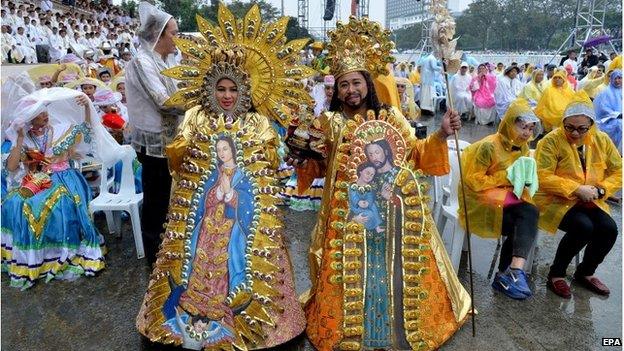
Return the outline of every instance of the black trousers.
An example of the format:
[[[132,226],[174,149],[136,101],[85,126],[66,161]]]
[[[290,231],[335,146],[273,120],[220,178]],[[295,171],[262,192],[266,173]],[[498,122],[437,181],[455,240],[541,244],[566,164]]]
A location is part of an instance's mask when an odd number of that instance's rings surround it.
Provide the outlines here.
[[[141,220],[142,234],[147,262],[151,264],[155,262],[159,246],[162,240],[160,236],[164,231],[163,224],[165,224],[168,210],[172,180],[168,167],[167,159],[157,157],[147,156],[143,149],[137,156],[142,165],[143,202]]]
[[[529,203],[524,202],[519,204],[509,206],[504,208],[503,213],[503,220],[502,235],[506,237],[502,245],[498,268],[500,272],[505,271],[511,263],[513,257],[520,257],[526,259],[537,236],[538,226],[539,211],[537,207]]]
[[[559,229],[565,231],[566,233],[559,243],[554,261],[550,268],[549,277],[565,277],[567,268],[574,257],[579,253],[582,248],[586,246],[585,252],[582,261],[575,271],[582,276],[590,276],[594,274],[598,266],[610,251],[615,243],[618,233],[617,225],[613,219],[606,213],[598,207],[587,207],[576,205],[570,209],[562,219]]]

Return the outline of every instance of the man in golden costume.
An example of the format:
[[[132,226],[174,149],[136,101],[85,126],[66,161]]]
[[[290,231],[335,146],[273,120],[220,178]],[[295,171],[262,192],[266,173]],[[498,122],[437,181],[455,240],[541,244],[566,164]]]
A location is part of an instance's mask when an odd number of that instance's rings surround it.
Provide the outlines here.
[[[317,350],[435,350],[455,333],[464,322],[470,309],[470,297],[458,280],[427,207],[426,185],[421,174],[441,175],[449,172],[447,138],[461,127],[457,112],[447,112],[438,131],[424,140],[417,140],[406,119],[396,107],[390,107],[379,102],[373,82],[375,76],[388,74],[386,67],[394,59],[388,54],[394,45],[388,38],[389,32],[376,23],[352,17],[348,24],[337,23],[337,29],[330,34],[329,59],[332,74],[336,77],[335,91],[329,112],[322,114],[316,127],[323,132],[323,143],[314,141],[305,146],[301,131],[294,133],[287,142],[291,148],[290,162],[300,167],[325,175],[324,195],[310,250],[312,287],[305,310],[308,324],[306,332]],[[314,152],[325,157],[307,157]]]

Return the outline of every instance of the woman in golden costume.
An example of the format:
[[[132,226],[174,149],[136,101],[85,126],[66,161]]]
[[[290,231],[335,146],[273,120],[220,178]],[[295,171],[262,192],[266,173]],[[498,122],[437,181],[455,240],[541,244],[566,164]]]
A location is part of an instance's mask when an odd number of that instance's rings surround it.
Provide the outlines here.
[[[226,6],[220,5],[218,26],[213,26],[201,17],[196,18],[206,42],[201,44],[178,38],[175,44],[191,58],[191,64],[164,70],[162,74],[187,82],[186,88],[171,96],[167,105],[188,108],[177,138],[166,148],[175,182],[164,238],[137,321],[139,331],[153,341],[198,350],[247,350],[267,348],[286,342],[304,331],[305,318],[295,292],[290,260],[281,238],[282,220],[277,205],[275,171],[280,163],[277,151],[279,139],[268,118],[287,125],[289,121],[280,104],[305,101],[309,98],[299,81],[312,74],[312,69],[297,64],[297,56],[307,39],[285,43],[286,18],[273,23],[262,23],[258,6],[253,6],[244,19],[235,19]]]

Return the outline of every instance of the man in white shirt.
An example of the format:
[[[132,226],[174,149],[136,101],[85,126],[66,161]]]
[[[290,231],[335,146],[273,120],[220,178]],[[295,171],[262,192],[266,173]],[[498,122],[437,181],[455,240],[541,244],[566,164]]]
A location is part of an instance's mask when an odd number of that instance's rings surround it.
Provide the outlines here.
[[[497,118],[500,121],[504,115],[512,101],[514,101],[520,93],[524,85],[517,77],[520,71],[520,69],[516,66],[510,66],[505,70],[503,75],[498,77],[497,85],[495,91],[495,95]]]
[[[176,49],[173,39],[178,33],[177,23],[173,17],[146,2],[140,2],[139,9],[141,27],[139,36],[142,43],[138,56],[132,60],[126,69],[126,88],[129,123],[132,131],[131,144],[137,151],[138,158],[143,167],[142,176],[144,203],[143,201],[143,214],[142,218],[143,238],[147,260],[151,263],[155,261],[163,225],[165,223],[171,187],[171,178],[164,149],[167,144],[173,140],[183,113],[177,110],[164,107],[164,102],[177,90],[176,83],[173,79],[163,76],[160,72],[175,65],[172,55]]]
[[[50,0],[41,0],[39,6],[43,12],[47,11],[51,11],[53,8],[53,2]]]
[[[22,11],[18,9],[15,15],[14,20],[15,26],[14,24],[14,29],[17,29],[17,27],[24,27],[25,25]]]
[[[54,27],[52,29],[52,34],[49,38],[49,47],[50,45],[49,51],[51,60],[54,62],[58,61],[60,58],[66,54],[66,49],[63,48],[63,42],[61,37],[58,33],[58,28]]]
[[[9,14],[8,14],[5,16],[7,17],[2,19],[2,24],[10,26],[12,29],[13,30],[15,26],[15,8],[11,8],[10,10],[9,8]]]
[[[573,69],[573,73],[576,74],[578,70],[577,54],[575,50],[570,50],[568,53],[568,58],[563,61],[562,66],[565,67],[568,65],[571,65]]]
[[[0,21],[1,21],[3,25],[9,25],[9,17],[7,13],[6,9],[2,8],[0,11]]]
[[[32,42],[36,45],[40,44],[41,38],[41,34],[39,31],[39,27],[36,22],[36,20],[32,19],[26,26],[25,32],[29,37]]]
[[[67,51],[70,47],[71,42],[71,38],[67,35],[67,32],[65,28],[63,28],[59,30],[59,34],[61,42],[61,50],[64,50],[64,54],[63,55],[67,53]]]
[[[12,50],[15,46],[15,41],[13,37],[10,32],[10,25],[1,25],[1,34],[0,41],[2,57],[2,62],[9,62],[13,60]]]
[[[451,86],[451,92],[455,109],[464,119],[472,110],[473,106],[472,99],[472,95],[469,88],[472,77],[468,72],[468,64],[462,61],[459,72],[454,75],[450,84]]]
[[[35,47],[32,42],[28,39],[24,33],[24,27],[20,26],[17,30],[17,34],[14,36],[15,42],[16,47],[15,47],[14,51],[20,51],[20,56],[24,56],[24,63],[37,63],[37,59],[36,54]]]

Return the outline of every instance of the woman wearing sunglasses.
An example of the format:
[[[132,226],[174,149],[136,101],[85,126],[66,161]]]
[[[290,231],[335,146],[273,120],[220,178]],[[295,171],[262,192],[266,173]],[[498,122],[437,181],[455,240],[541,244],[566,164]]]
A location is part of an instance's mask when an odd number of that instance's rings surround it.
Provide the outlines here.
[[[617,226],[611,215],[606,199],[621,188],[622,178],[621,174],[622,160],[615,146],[608,135],[596,129],[594,108],[587,94],[581,91],[575,95],[564,111],[562,122],[563,126],[552,131],[539,142],[535,153],[540,187],[534,199],[540,210],[540,228],[554,234],[559,228],[566,233],[559,243],[555,258],[550,268],[547,285],[555,294],[567,299],[571,297],[570,287],[565,279],[567,267],[573,258],[585,247],[583,259],[576,269],[574,279],[582,286],[600,295],[609,295],[610,291],[594,274],[597,268],[614,245],[618,232]]]

